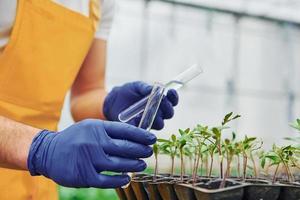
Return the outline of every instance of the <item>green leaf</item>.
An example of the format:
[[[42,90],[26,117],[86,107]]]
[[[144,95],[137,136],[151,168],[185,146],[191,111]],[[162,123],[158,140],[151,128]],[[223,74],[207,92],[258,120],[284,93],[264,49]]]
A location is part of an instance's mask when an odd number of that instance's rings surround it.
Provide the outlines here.
[[[179,148],[182,149],[186,144],[186,140],[182,140],[181,142],[180,140],[180,144]]]
[[[179,129],[179,131],[180,135],[184,135],[186,133],[181,129]]]
[[[171,137],[172,141],[175,142],[176,142],[177,138],[176,139],[176,135],[172,134]]]
[[[255,141],[257,138],[255,137],[249,137],[251,138],[247,138],[246,141],[248,143]]]
[[[223,123],[229,122],[228,121],[231,116],[232,116],[233,112],[229,112],[231,113],[226,114],[224,118]]]
[[[188,133],[190,132],[190,128],[186,128],[188,129],[184,129],[186,130],[183,132]]]
[[[237,115],[233,117],[232,120],[236,119],[241,117],[241,115]]]
[[[234,132],[232,132],[232,140],[235,140],[236,138],[236,133]]]
[[[225,139],[225,144],[228,145],[230,144],[230,140],[229,139]]]
[[[165,139],[157,139],[158,142],[167,143],[171,142],[170,141]]]
[[[214,133],[217,138],[219,138],[221,135],[220,131],[215,127],[212,129],[213,134]]]

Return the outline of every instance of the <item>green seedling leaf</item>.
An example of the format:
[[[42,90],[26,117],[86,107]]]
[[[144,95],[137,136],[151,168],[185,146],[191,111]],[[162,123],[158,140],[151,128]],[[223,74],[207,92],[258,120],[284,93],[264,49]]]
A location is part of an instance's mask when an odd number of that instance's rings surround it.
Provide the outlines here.
[[[232,140],[234,141],[236,138],[236,133],[234,132],[232,132]]]
[[[172,141],[175,142],[176,142],[177,138],[176,139],[176,135],[172,134],[171,137]]]
[[[229,139],[225,139],[225,144],[228,145],[230,144],[230,140]]]
[[[181,129],[179,129],[179,131],[180,135],[184,135],[186,133]]]
[[[290,126],[295,129],[299,131],[300,131],[300,119],[297,119],[296,122],[290,123]]]
[[[241,115],[237,115],[233,117],[232,120],[236,119],[241,117]]]
[[[184,129],[186,130],[183,132],[188,133],[190,132],[190,128],[186,128],[188,129]]]
[[[221,135],[221,133],[215,126],[212,130],[212,131],[215,135],[218,139]]]
[[[157,139],[158,142],[167,143],[169,142],[169,140],[163,139]]]
[[[222,125],[224,125],[228,122],[229,122],[230,117],[232,116],[233,112],[229,112],[231,113],[226,114],[223,120]]]

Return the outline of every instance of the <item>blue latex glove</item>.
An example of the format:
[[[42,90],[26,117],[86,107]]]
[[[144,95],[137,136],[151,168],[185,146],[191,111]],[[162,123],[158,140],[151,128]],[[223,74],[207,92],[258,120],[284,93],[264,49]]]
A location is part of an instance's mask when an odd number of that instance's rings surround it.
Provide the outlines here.
[[[108,188],[115,188],[127,184],[130,180],[129,175],[106,175],[100,173],[104,171],[123,172],[136,172],[143,171],[146,167],[146,163],[138,158],[145,158],[151,156],[153,152],[151,147],[147,146],[156,143],[156,136],[146,131],[127,124],[116,122],[107,122],[99,120],[85,120],[77,123],[58,133],[45,130],[40,132],[34,139],[30,148],[28,159],[28,168],[32,176],[39,175],[43,175],[53,180],[60,185],[68,187],[85,187]]]
[[[107,96],[105,100],[103,108],[103,112],[106,118],[111,121],[119,121],[118,116],[121,112],[136,102],[140,100],[149,95],[153,87],[141,81],[134,82],[128,83],[122,86],[113,88],[111,92]],[[179,100],[177,92],[172,89],[168,91],[167,95],[163,98],[155,119],[152,128],[158,130],[162,129],[164,126],[164,119],[169,119],[173,117],[174,111],[173,107],[177,105]],[[130,125],[138,126],[141,118],[141,116],[133,119],[128,122]]]

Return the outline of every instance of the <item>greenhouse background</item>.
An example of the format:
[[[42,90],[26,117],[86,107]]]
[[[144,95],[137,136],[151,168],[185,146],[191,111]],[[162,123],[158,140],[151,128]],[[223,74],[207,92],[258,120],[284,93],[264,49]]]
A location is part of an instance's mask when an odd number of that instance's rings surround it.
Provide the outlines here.
[[[173,1],[169,0],[155,1],[131,0],[118,0],[117,4],[114,25],[110,36],[107,69],[107,82],[108,88],[130,81],[139,80],[145,80],[150,83],[157,82],[166,82],[192,64],[197,63],[203,68],[204,73],[180,91],[180,103],[177,107],[175,117],[167,122],[165,128],[156,134],[160,137],[167,138],[172,133],[176,133],[179,128],[191,127],[198,123],[211,124],[219,122],[224,114],[230,111],[243,115],[234,125],[235,130],[242,136],[248,134],[262,138],[265,142],[264,147],[270,147],[274,141],[279,144],[284,143],[283,137],[297,135],[287,124],[300,116],[300,93],[298,85],[300,84],[300,0],[181,0]],[[117,198],[113,190],[105,190],[89,189],[81,190],[60,188],[61,199],[112,199]],[[73,123],[68,109],[69,105],[67,97],[60,124],[60,130]],[[153,162],[150,158],[147,163],[152,166]],[[168,167],[167,160],[161,167]]]

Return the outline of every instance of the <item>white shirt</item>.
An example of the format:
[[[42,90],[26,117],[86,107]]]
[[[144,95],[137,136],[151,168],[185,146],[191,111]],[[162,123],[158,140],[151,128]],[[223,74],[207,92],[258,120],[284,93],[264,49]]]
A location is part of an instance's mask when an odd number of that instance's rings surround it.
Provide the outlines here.
[[[101,19],[99,23],[99,27],[95,35],[96,38],[107,40],[112,24],[113,19],[114,11],[115,0],[99,0],[101,7]],[[11,29],[13,26],[16,14],[17,6],[17,0],[0,0],[0,32],[4,32]],[[67,8],[80,13],[84,15],[89,16],[89,0],[55,0],[55,2],[64,6]],[[0,48],[6,45],[9,39],[9,35],[8,37],[0,38]]]

